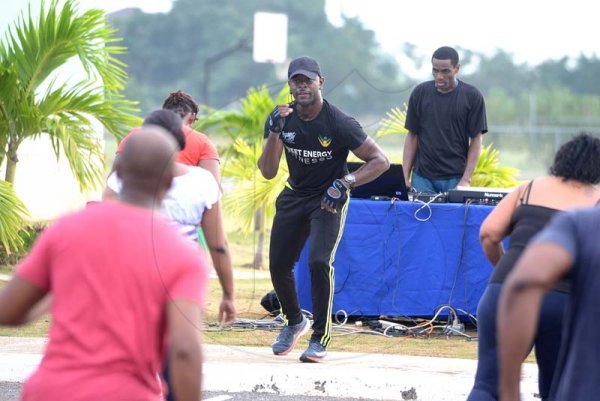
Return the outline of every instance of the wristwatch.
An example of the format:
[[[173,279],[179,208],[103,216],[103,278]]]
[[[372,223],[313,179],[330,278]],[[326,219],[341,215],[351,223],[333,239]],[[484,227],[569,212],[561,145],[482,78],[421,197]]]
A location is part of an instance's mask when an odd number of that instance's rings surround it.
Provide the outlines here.
[[[352,174],[348,174],[344,176],[343,179],[349,186],[351,188],[355,185],[356,179],[354,175]]]

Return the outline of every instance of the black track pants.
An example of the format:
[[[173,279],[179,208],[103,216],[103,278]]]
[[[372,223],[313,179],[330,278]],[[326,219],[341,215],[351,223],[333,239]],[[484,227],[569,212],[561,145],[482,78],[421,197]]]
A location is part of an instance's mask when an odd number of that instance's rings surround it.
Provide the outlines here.
[[[276,213],[273,224],[270,243],[270,272],[273,285],[282,308],[282,313],[290,325],[301,322],[301,313],[299,305],[293,268],[308,237],[310,234],[309,264],[311,279],[312,300],[314,321],[312,338],[319,341],[326,347],[330,342],[334,288],[334,256],[342,234],[349,200],[338,206],[338,212],[334,214],[320,209],[322,195],[310,196],[299,196],[292,190],[286,187],[279,196],[276,202]]]

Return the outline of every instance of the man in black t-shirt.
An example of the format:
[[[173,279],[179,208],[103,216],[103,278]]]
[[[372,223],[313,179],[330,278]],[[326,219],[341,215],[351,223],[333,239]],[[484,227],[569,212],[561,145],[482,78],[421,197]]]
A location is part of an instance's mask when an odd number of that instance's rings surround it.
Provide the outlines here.
[[[600,248],[598,244],[598,228],[600,224],[600,206],[557,214],[548,226],[534,238],[507,279],[500,297],[498,315],[498,337],[500,372],[500,401],[519,401],[520,367],[524,357],[530,350],[543,296],[548,291],[554,288],[561,278],[568,274],[572,281],[559,356],[550,392],[549,401],[584,401],[597,399],[600,392],[600,381],[597,374],[600,369],[600,342],[598,338],[600,324],[596,318],[600,301]]]
[[[409,99],[405,127],[409,131],[405,139],[403,155],[403,165],[406,184],[420,192],[431,193],[445,192],[457,186],[469,186],[481,151],[482,137],[487,131],[487,125],[484,100],[480,92],[475,87],[455,78],[460,70],[458,54],[454,48],[442,47],[435,51],[432,57],[432,71],[434,79],[420,84],[414,89]]]
[[[389,168],[389,161],[374,141],[367,136],[357,121],[323,99],[321,91],[324,81],[318,62],[310,57],[300,57],[290,63],[288,71],[288,82],[294,102],[276,107],[266,120],[263,152],[257,164],[264,178],[271,179],[276,176],[283,151],[290,171],[288,182],[276,201],[276,212],[271,233],[270,252],[270,270],[272,282],[281,306],[282,315],[286,324],[272,346],[275,355],[285,355],[291,351],[299,337],[308,331],[309,325],[299,306],[293,270],[294,265],[309,235],[311,239],[309,253],[313,311],[313,332],[308,348],[299,359],[304,362],[317,362],[326,356],[326,349],[331,339],[334,275],[333,263],[336,249],[342,234],[349,199],[348,195],[350,188],[370,182]],[[366,163],[351,175],[347,172],[346,159],[350,151]]]

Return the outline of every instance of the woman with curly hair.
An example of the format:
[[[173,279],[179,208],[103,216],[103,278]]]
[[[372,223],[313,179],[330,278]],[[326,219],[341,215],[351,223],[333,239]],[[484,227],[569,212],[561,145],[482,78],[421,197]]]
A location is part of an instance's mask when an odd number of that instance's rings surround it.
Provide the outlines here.
[[[570,209],[593,206],[600,201],[600,190],[595,187],[600,181],[600,139],[583,132],[561,146],[547,175],[523,183],[504,198],[488,216],[482,224],[480,230],[480,240],[486,256],[494,268],[490,281],[480,301],[477,312],[478,324],[478,364],[474,386],[467,401],[485,401],[498,399],[498,363],[496,333],[497,324],[503,324],[496,321],[498,300],[503,283],[531,238],[541,231],[556,213]],[[539,392],[542,400],[547,400],[557,360],[563,325],[563,316],[568,298],[569,282],[565,278],[556,288],[544,297],[534,342],[536,359],[539,370]],[[510,235],[509,246],[505,252],[502,241]]]

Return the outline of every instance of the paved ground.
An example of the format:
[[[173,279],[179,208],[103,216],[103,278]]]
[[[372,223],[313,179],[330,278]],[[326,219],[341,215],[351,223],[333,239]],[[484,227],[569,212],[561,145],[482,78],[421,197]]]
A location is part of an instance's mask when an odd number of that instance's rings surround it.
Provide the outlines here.
[[[15,382],[0,382],[0,401],[15,401],[19,400],[20,389],[21,387],[21,383]]]
[[[294,351],[283,357],[274,357],[269,347],[232,347],[217,345],[205,345],[204,390],[209,391],[218,391],[262,393],[286,396],[300,395],[305,396],[371,398],[383,400],[451,401],[464,400],[472,385],[477,361],[470,360],[359,353],[331,352],[323,364],[304,364],[297,361],[301,351]],[[45,338],[28,338],[0,337],[0,382],[22,382],[39,363],[45,342]],[[537,368],[531,364],[526,364],[523,369],[522,380],[522,401],[539,401],[534,395],[537,391]]]
[[[368,401],[363,398],[359,399],[355,398],[341,398],[301,396],[297,395],[288,396],[284,396],[277,394],[270,394],[254,392],[253,393],[247,392],[238,393],[224,392],[215,392],[203,391],[202,396],[202,401]],[[19,401],[20,397],[20,393],[21,383],[13,382],[0,382],[0,401]]]

